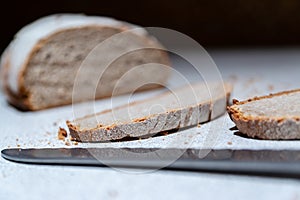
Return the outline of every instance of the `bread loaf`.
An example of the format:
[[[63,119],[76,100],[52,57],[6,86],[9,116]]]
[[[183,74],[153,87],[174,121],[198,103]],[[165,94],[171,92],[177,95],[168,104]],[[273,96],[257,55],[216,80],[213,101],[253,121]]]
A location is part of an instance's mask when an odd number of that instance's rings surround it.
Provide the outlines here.
[[[231,118],[241,132],[253,138],[268,139],[276,140],[283,139],[300,139],[300,90],[294,90],[290,91],[287,91],[260,97],[256,97],[245,101],[234,101],[234,104],[232,106],[228,107],[228,111]]]
[[[148,63],[158,63],[164,65],[169,65],[169,61],[168,56],[158,41],[154,38],[148,35],[146,31],[134,25],[108,18],[102,17],[95,17],[72,14],[60,14],[42,18],[28,25],[19,31],[14,39],[2,55],[1,64],[1,72],[4,89],[10,102],[21,109],[30,110],[38,110],[72,103],[72,93],[75,80],[78,75],[79,68],[84,64],[87,66],[87,70],[80,70],[80,78],[77,78],[77,84],[86,89],[79,91],[75,91],[80,93],[73,102],[79,102],[111,96],[116,82],[127,72],[131,69],[137,66],[141,66],[138,73],[131,75],[132,81],[127,81],[119,91],[115,95],[131,92],[133,88],[137,87],[135,80],[142,80],[163,85],[167,80],[169,74],[166,70],[162,71],[149,65],[143,67],[142,65]],[[96,54],[90,55],[88,61],[85,60],[89,53],[100,44],[115,35],[126,32],[126,37],[115,38],[112,44],[102,49],[102,54]],[[104,59],[120,50],[127,53],[114,60],[108,67]],[[156,84],[150,84],[139,89],[148,89],[158,87]],[[95,90],[92,96],[87,94],[86,90]],[[103,73],[100,78],[96,72],[103,69]],[[140,48],[140,50],[132,51],[130,50]]]

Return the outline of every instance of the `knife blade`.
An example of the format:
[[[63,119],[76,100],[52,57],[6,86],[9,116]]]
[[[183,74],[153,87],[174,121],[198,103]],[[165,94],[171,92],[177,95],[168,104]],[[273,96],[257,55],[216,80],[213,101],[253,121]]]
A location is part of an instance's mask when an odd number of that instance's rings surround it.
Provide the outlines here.
[[[160,169],[160,168],[172,170],[196,171],[225,173],[285,177],[300,178],[300,150],[234,150],[224,149],[220,150],[198,149],[174,149],[122,148],[42,148],[40,149],[5,149],[1,151],[2,157],[11,161],[30,164],[82,165],[91,166],[107,166],[125,168],[154,169]]]

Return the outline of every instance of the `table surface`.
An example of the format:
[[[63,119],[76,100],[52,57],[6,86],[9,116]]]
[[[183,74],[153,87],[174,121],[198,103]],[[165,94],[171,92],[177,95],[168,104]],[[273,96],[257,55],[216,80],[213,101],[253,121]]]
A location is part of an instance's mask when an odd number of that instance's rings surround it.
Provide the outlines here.
[[[200,198],[245,199],[300,199],[300,180],[291,179],[246,176],[206,173],[163,171],[159,170],[148,172],[130,171],[108,168],[68,166],[45,166],[18,164],[0,158],[0,199],[51,199],[55,198],[68,199],[145,199],[162,198],[185,199]],[[234,86],[232,97],[241,100],[255,96],[267,94],[283,90],[299,88],[300,82],[300,48],[276,48],[272,49],[222,49],[208,51],[218,66],[224,80],[231,82]],[[300,149],[300,141],[266,141],[246,138],[235,134],[230,128],[234,126],[226,113],[225,115],[213,121],[194,128],[183,130],[170,135],[134,141],[78,145],[71,144],[70,148],[90,145],[100,147],[196,147],[213,147],[217,149],[225,148],[236,149]],[[0,149],[18,147],[24,148],[37,147],[67,147],[64,142],[57,139],[57,133],[58,127],[65,127],[65,120],[73,119],[73,113],[72,106],[68,106],[35,112],[21,112],[7,104],[4,96],[0,93],[0,117],[1,121],[0,132],[1,136]],[[111,100],[105,99],[96,102],[96,110],[103,110],[109,107]],[[117,102],[122,103],[126,97],[122,96],[117,98]],[[137,95],[136,99],[145,98],[152,93],[145,95]],[[84,110],[83,114],[91,111]],[[189,51],[192,56],[194,51]]]

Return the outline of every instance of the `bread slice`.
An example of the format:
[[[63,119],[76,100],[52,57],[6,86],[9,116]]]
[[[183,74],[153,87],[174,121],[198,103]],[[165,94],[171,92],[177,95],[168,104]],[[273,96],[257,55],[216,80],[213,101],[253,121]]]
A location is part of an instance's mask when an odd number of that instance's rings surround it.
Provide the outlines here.
[[[1,73],[4,89],[11,103],[22,109],[29,110],[38,110],[72,103],[72,98],[73,86],[76,78],[76,84],[80,85],[85,88],[73,102],[78,102],[105,97],[111,96],[112,92],[117,81],[126,73],[136,66],[141,66],[136,73],[130,76],[132,80],[142,80],[163,85],[167,80],[169,74],[166,70],[161,71],[154,67],[156,64],[169,65],[169,58],[160,43],[143,29],[131,24],[104,17],[95,17],[72,14],[58,14],[42,18],[28,25],[19,31],[14,39],[2,55],[1,64]],[[123,33],[122,37],[116,38],[109,44],[106,43],[101,52],[89,54],[96,46],[119,33]],[[136,81],[125,81],[126,86],[119,89],[116,95],[131,92],[133,88],[137,88]],[[118,55],[121,52],[128,53],[120,56],[109,65],[107,59]],[[139,89],[150,89],[159,86],[156,84],[151,84]],[[83,63],[87,70],[80,70],[80,74],[79,79],[77,72]],[[86,94],[89,88],[94,91],[93,95]],[[102,77],[96,72],[103,70]],[[153,63],[146,66],[142,66],[147,63]],[[88,61],[84,60],[88,56]]]
[[[67,120],[67,124],[71,136],[77,140],[87,142],[96,142],[121,139],[127,137],[148,137],[156,133],[164,131],[186,127],[211,120],[225,113],[228,100],[230,95],[231,89],[231,85],[225,85],[225,90],[223,85],[215,84],[209,87],[213,92],[209,91],[206,85],[201,82],[175,89],[146,100],[132,103],[108,110],[92,115],[77,119],[71,122]]]
[[[291,91],[287,91],[260,97],[256,97],[248,100],[239,102],[240,101],[235,100],[232,106],[228,107],[228,112],[231,118],[241,132],[253,138],[257,138],[274,140],[285,139],[300,139],[300,90],[293,90]]]

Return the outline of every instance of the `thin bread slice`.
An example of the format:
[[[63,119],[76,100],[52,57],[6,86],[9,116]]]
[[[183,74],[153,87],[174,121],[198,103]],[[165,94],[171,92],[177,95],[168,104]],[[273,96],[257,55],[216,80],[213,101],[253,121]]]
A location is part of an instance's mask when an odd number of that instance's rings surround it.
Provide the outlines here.
[[[150,36],[146,30],[135,25],[109,18],[96,16],[88,16],[76,14],[56,14],[39,19],[21,29],[2,55],[1,62],[1,80],[8,99],[11,103],[20,108],[26,110],[37,110],[79,102],[111,96],[114,87],[117,81],[125,74],[133,68],[140,65],[138,75],[132,75],[131,79],[143,80],[164,85],[169,75],[166,70],[164,71],[157,70],[154,64],[170,65],[168,56],[161,45],[154,37]],[[118,90],[119,94],[127,93],[137,86],[135,81],[123,83],[127,85]],[[73,88],[76,79],[76,85],[80,85],[86,89],[80,91],[81,95],[72,100]],[[102,46],[102,52],[95,52],[94,49],[105,42],[106,46]],[[150,84],[145,87],[140,89],[149,89],[158,87],[158,84]],[[118,57],[109,66],[107,59],[114,56]],[[114,37],[111,45],[107,44],[107,39]],[[86,93],[91,90],[95,91],[92,96]],[[140,66],[149,63],[153,63],[152,65],[144,66]],[[98,71],[104,71],[101,77],[98,72]],[[84,70],[80,68],[85,63]],[[80,77],[78,72],[80,69]]]
[[[201,83],[197,83],[165,92],[158,96],[142,101],[132,103],[108,110],[92,115],[77,119],[71,122],[67,121],[67,125],[71,136],[77,140],[87,142],[92,142],[114,140],[121,139],[127,137],[148,137],[156,133],[164,131],[186,127],[209,121],[225,113],[227,104],[231,90],[231,85],[215,84],[209,88],[213,88],[213,92],[210,92],[205,84]]]
[[[286,91],[274,94],[271,94],[267,96],[257,97],[244,101],[239,102],[235,99],[232,106],[228,107],[228,112],[231,118],[236,125],[240,132],[244,133],[250,137],[255,138],[275,140],[284,139],[300,139],[300,89],[296,90]]]

